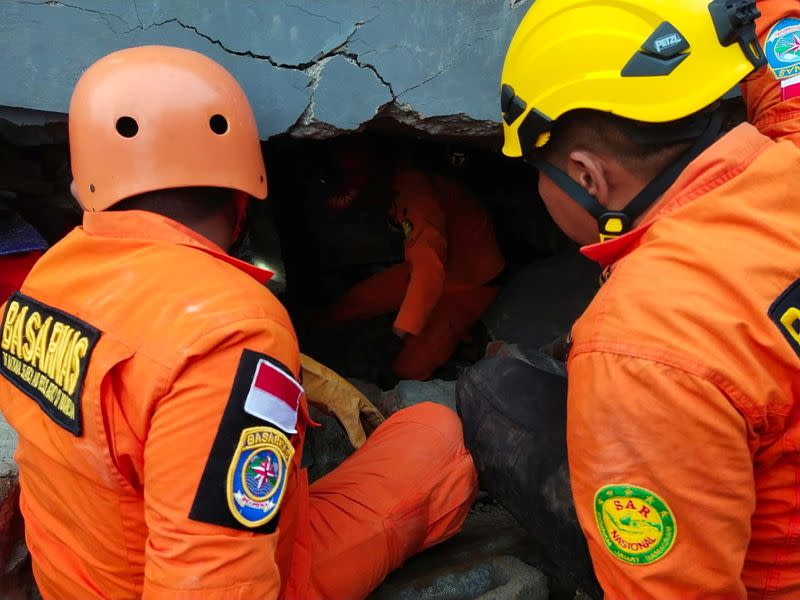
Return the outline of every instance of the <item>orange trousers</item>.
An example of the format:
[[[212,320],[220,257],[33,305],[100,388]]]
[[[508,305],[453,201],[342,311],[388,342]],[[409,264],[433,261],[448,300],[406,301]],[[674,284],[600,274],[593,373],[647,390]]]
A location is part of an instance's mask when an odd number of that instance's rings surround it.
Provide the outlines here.
[[[477,477],[471,456],[465,448],[460,419],[451,409],[432,403],[422,403],[395,413],[368,438],[367,442],[340,466],[310,487],[310,582],[307,596],[309,600],[347,600],[364,598],[394,569],[400,566],[407,558],[452,536],[460,530],[477,491]]]
[[[454,289],[446,283],[444,293],[428,319],[427,323],[418,336],[408,336],[402,349],[394,361],[393,370],[400,379],[423,380],[427,379],[450,358],[458,345],[467,335],[472,326],[479,320],[497,295],[498,287],[485,286]],[[372,318],[397,311],[404,300],[410,277],[409,267],[406,262],[381,271],[353,286],[332,309],[331,318],[336,321]]]

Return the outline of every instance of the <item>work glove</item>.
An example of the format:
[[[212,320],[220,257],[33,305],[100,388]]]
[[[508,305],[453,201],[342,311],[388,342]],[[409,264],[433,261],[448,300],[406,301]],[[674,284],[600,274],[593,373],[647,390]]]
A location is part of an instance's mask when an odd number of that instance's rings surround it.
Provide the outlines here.
[[[334,416],[345,430],[352,445],[358,449],[366,440],[367,436],[384,421],[383,415],[360,391],[331,369],[301,353],[302,381],[309,403]]]

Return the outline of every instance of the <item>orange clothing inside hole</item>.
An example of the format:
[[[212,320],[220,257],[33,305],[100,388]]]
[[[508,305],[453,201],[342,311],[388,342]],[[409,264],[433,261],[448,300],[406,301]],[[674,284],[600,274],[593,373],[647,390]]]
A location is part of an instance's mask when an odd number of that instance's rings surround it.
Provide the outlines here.
[[[405,263],[392,267],[356,284],[331,309],[330,317],[336,321],[369,318],[397,311],[394,327],[410,335],[394,365],[395,374],[404,379],[426,379],[448,360],[459,343],[488,308],[498,291],[490,282],[502,273],[506,263],[500,252],[489,215],[467,189],[456,180],[403,167],[397,169],[394,179],[395,196],[390,216],[405,232]]]

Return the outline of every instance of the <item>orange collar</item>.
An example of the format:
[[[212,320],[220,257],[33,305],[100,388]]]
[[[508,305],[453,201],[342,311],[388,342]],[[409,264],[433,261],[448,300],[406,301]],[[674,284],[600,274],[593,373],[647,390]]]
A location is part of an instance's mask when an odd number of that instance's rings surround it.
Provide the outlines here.
[[[134,211],[85,212],[83,218],[83,229],[87,235],[117,238],[139,239],[168,242],[201,250],[229,264],[246,273],[262,284],[266,284],[273,275],[271,271],[260,268],[230,256],[218,246],[198,233],[181,224],[161,215],[144,211],[132,210]]]
[[[581,251],[584,256],[599,263],[603,268],[608,267],[634,250],[640,243],[643,236],[657,220],[710,191],[744,171],[749,165],[766,147],[774,142],[751,125],[745,122],[720,138],[704,152],[689,164],[677,180],[645,215],[641,223],[636,229],[611,240],[582,247]]]

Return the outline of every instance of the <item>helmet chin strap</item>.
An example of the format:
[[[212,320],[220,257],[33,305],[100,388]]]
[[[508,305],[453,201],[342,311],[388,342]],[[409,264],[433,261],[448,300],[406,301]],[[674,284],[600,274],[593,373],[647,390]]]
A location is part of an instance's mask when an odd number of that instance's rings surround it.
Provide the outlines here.
[[[673,184],[688,165],[717,139],[722,128],[723,116],[722,111],[715,111],[710,117],[705,128],[690,147],[651,181],[620,211],[609,211],[590,193],[562,170],[548,162],[534,159],[529,161],[540,171],[545,174],[566,193],[597,220],[601,242],[617,237],[629,231],[634,221],[648,210]]]
[[[232,236],[234,246],[238,242],[245,232],[247,227],[248,207],[250,203],[250,195],[236,189],[234,198],[236,215],[236,221]]]

